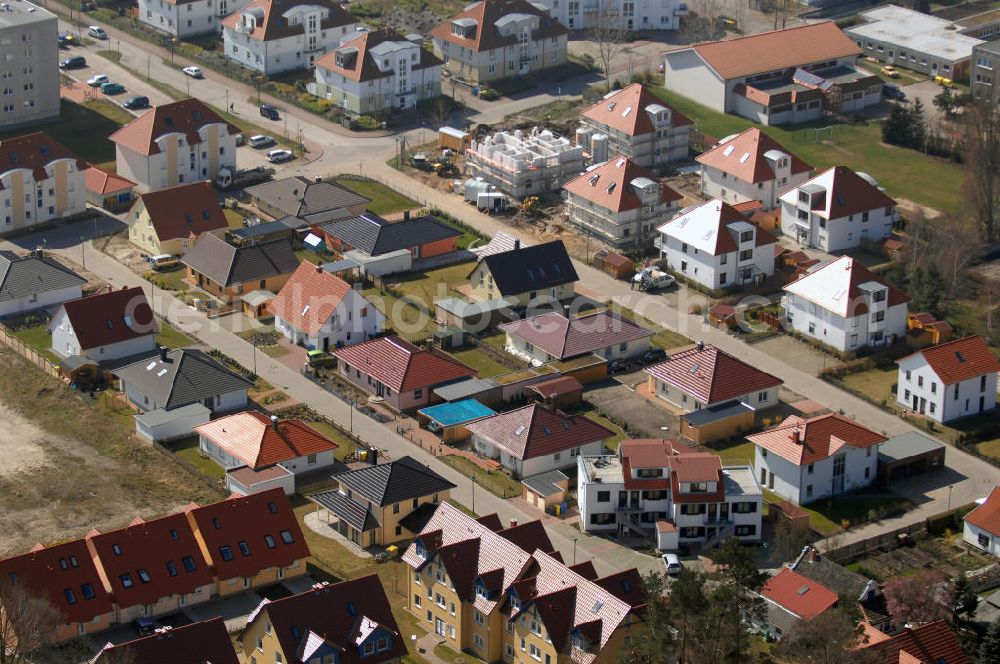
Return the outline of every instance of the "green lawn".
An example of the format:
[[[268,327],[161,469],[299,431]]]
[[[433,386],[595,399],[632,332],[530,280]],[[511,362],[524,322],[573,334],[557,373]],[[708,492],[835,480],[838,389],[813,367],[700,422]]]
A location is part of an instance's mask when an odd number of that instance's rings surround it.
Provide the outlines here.
[[[225,475],[224,469],[212,460],[208,458],[203,457],[199,449],[199,443],[197,435],[168,444],[168,446],[177,456],[191,464],[200,472],[204,475],[212,479],[223,479]]]
[[[503,498],[507,498],[521,495],[521,483],[501,471],[487,471],[465,457],[457,455],[450,454],[440,457],[441,460],[468,477],[475,479],[476,484]]]
[[[223,210],[229,228],[236,229],[244,228],[244,217],[235,210],[227,207]]]
[[[897,382],[898,374],[896,368],[886,369],[876,369],[845,375],[840,379],[846,387],[860,393],[873,402],[891,405],[895,402],[895,396],[892,392],[892,386]]]
[[[654,332],[651,342],[653,346],[668,350],[675,348],[692,344],[692,340],[677,332],[665,328],[628,309],[620,309],[621,316],[625,319],[633,322],[649,330]]]
[[[372,202],[368,205],[368,209],[375,214],[382,215],[390,214],[409,209],[419,208],[420,204],[382,184],[373,180],[341,177],[337,178],[337,182],[366,197],[370,198]]]
[[[309,421],[305,423],[336,443],[338,447],[335,451],[335,457],[342,462],[344,458],[354,451],[356,445],[352,439],[335,427],[323,421]]]
[[[473,346],[474,347],[464,347],[460,350],[456,350],[450,351],[450,354],[461,362],[477,370],[479,378],[489,378],[511,372],[509,368],[493,359]]]
[[[79,104],[62,98],[59,122],[38,127],[52,138],[86,161],[105,168],[115,169],[115,145],[106,138],[134,118],[123,109],[105,100],[95,100]],[[24,129],[0,133],[0,141],[26,133]]]
[[[47,325],[42,324],[24,328],[13,332],[13,335],[28,346],[34,349],[44,356],[51,362],[58,364],[60,359],[51,349],[51,336],[48,331]]]
[[[612,422],[605,416],[595,409],[589,409],[582,413],[587,418],[614,432],[613,436],[605,441],[605,446],[612,451],[617,451],[619,445],[622,440],[626,438],[626,434],[622,428]]]
[[[185,281],[186,271],[181,265],[175,269],[159,271],[149,271],[143,274],[143,278],[152,283],[157,287],[165,290],[181,292],[188,290],[191,286]]]
[[[840,524],[846,519],[852,526],[868,522],[903,512],[913,507],[913,503],[904,497],[887,491],[876,492],[850,493],[838,495],[835,499],[831,498],[809,503],[806,509],[823,517],[834,524]]]
[[[170,348],[180,348],[190,346],[195,343],[192,339],[163,320],[158,320],[160,329],[155,338],[156,344]]]
[[[945,160],[929,157],[914,151],[881,144],[881,124],[872,120],[862,125],[837,124],[825,143],[816,143],[811,128],[830,125],[827,119],[817,123],[787,127],[765,127],[765,132],[819,171],[838,164],[871,174],[893,196],[906,198],[944,212],[956,212],[963,202],[963,172],[960,166]],[[718,113],[679,95],[657,87],[655,93],[683,114],[692,118],[700,131],[718,139],[756,125],[748,120],[732,115]]]
[[[746,441],[745,442],[729,447],[722,449],[713,449],[712,452],[719,455],[724,465],[753,464],[755,453],[755,447],[752,442]]]
[[[433,319],[433,299],[455,296],[450,287],[466,282],[468,273],[471,269],[472,263],[462,263],[419,273],[401,276],[399,281],[391,283],[393,290],[402,295],[404,300],[389,292],[382,293],[378,288],[364,289],[363,294],[387,316],[392,329],[408,340],[424,338],[438,326]]]

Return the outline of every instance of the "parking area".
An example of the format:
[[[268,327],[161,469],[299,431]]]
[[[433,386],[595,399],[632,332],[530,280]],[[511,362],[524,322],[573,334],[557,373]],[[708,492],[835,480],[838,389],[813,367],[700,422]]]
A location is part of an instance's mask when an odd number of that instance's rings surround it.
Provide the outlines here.
[[[651,402],[640,394],[633,388],[616,380],[603,382],[587,389],[584,395],[585,399],[607,416],[618,422],[627,422],[632,433],[641,437],[655,438],[676,436],[679,429],[679,420],[676,414]]]

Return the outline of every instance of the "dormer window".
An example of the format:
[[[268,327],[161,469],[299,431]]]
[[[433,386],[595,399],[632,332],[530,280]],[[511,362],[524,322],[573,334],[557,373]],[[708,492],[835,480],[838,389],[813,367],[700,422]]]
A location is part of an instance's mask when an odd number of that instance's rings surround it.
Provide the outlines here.
[[[421,541],[417,540],[414,544],[414,550],[416,555],[422,559],[427,559],[427,552]]]
[[[475,588],[477,597],[480,597],[484,599],[489,599],[489,591],[482,582],[483,581],[478,581]]]

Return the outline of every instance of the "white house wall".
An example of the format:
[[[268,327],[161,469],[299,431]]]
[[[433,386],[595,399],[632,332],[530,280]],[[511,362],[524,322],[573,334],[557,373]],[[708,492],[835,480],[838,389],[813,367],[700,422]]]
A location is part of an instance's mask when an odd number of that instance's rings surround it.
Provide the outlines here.
[[[309,67],[327,52],[339,46],[342,42],[352,38],[359,27],[360,22],[316,31],[316,48],[310,49],[304,34],[266,41],[252,38],[241,31],[228,27],[223,27],[224,51],[228,59],[246,68],[269,75]],[[303,16],[303,23],[307,25],[307,20]]]
[[[895,207],[879,208],[868,211],[868,220],[864,222],[864,212],[827,221],[815,213],[809,213],[809,220],[798,220],[798,207],[793,203],[781,201],[781,231],[792,240],[798,240],[796,221],[808,222],[810,229],[805,245],[827,252],[836,252],[859,247],[863,239],[876,242],[890,236],[895,216]]]
[[[665,54],[665,85],[666,89],[679,94],[719,112],[725,112],[726,96],[726,82],[710,68],[692,49]]]
[[[926,403],[923,414],[931,419],[942,423],[980,413],[980,398],[983,398],[983,412],[995,408],[996,402],[997,373],[985,373],[985,389],[980,389],[983,380],[978,376],[946,386],[920,354],[899,360],[896,403],[909,410],[920,410],[914,408],[914,397],[924,399]],[[956,399],[956,385],[958,390]]]
[[[996,557],[1000,557],[1000,537],[993,535],[987,531],[965,521],[963,531],[963,540],[969,544]],[[989,539],[985,547],[979,540],[980,535]]]
[[[780,205],[779,197],[786,192],[806,182],[810,176],[808,172],[788,175],[784,180],[771,180],[755,184],[735,178],[718,169],[705,165],[701,165],[701,186],[702,192],[706,197],[717,198],[727,203],[734,204],[755,200],[760,200],[766,210],[774,209]]]
[[[35,295],[0,302],[0,318],[7,316],[57,305],[67,301],[77,299],[82,296],[82,286],[73,286],[60,289],[44,291]]]
[[[867,346],[869,334],[869,313],[847,318],[835,314],[802,298],[789,294],[786,299],[786,310],[790,316],[792,328],[797,332],[821,342],[843,352],[854,351]],[[891,335],[898,339],[906,332],[906,324],[907,308],[906,303],[887,307],[883,326],[886,336]]]
[[[175,4],[162,0],[138,0],[138,18],[142,23],[167,34],[182,38],[219,31],[220,21],[234,11],[248,4],[250,0],[200,0],[183,4]]]
[[[835,455],[815,462],[811,474],[808,465],[799,466],[773,452],[767,451],[757,444],[755,451],[755,466],[761,486],[770,489],[780,496],[796,504],[805,504],[834,495],[833,470]],[[837,454],[845,454],[844,488],[836,494],[845,493],[872,485],[877,478],[878,446],[874,445],[863,449],[845,444]],[[809,486],[813,489],[810,495]]]

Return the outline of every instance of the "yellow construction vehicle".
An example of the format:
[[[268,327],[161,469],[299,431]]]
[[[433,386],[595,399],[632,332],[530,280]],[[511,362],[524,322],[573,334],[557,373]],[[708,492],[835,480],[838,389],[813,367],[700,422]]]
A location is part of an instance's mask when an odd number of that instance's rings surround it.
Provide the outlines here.
[[[521,212],[526,213],[533,213],[537,207],[540,200],[538,196],[529,196],[524,199],[521,208]]]

